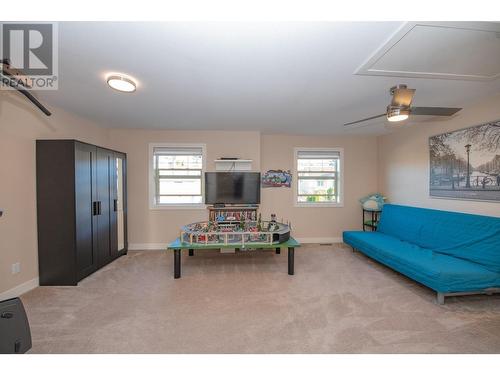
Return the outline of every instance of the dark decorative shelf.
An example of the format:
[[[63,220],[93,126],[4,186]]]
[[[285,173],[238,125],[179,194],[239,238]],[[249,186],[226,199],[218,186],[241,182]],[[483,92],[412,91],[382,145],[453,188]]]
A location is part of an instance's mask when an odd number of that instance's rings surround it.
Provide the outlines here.
[[[381,210],[368,210],[363,208],[363,231],[366,231],[368,227],[370,231],[376,231],[378,224],[380,216]]]

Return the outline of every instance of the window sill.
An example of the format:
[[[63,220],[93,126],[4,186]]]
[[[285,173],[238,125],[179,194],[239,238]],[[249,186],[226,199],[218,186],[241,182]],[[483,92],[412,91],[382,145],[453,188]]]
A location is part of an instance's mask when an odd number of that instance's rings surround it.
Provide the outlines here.
[[[203,204],[165,204],[161,205],[153,204],[149,206],[150,210],[188,210],[192,209],[193,210],[205,210],[207,205]]]
[[[330,207],[328,208],[336,207],[340,208],[344,207],[344,204],[342,203],[303,203],[295,202],[294,206],[296,207],[311,208],[317,208]]]

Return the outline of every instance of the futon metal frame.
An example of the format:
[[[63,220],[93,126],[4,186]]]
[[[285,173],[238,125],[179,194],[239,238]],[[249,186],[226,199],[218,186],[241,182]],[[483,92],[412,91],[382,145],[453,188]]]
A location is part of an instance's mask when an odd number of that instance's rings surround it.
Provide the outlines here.
[[[436,292],[437,294],[436,300],[437,304],[442,305],[444,305],[445,301],[445,297],[467,296],[468,295],[479,295],[483,294],[488,295],[492,295],[495,293],[500,293],[500,288],[489,288],[485,289],[476,291],[456,292],[444,293],[440,292]]]

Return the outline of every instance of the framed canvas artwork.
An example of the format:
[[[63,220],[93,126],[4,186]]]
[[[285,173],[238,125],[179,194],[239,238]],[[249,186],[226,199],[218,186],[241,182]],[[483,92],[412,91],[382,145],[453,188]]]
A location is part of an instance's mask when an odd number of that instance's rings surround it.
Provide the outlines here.
[[[430,160],[430,196],[446,198],[500,201],[500,120],[434,136],[429,138]]]

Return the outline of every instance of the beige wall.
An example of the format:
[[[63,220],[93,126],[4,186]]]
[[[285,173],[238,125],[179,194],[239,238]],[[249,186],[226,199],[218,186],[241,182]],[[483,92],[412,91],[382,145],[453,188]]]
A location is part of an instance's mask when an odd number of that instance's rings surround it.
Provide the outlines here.
[[[264,217],[268,218],[271,213],[276,213],[278,219],[291,220],[294,236],[303,239],[318,239],[322,241],[329,241],[340,238],[343,230],[352,229],[360,229],[361,217],[358,199],[363,196],[377,191],[377,145],[375,137],[292,136],[288,135],[261,135],[261,172],[271,169],[294,169],[294,147],[339,147],[344,149],[344,207],[295,207],[293,189],[285,188],[272,188],[262,189],[261,211]],[[296,178],[294,174],[292,183],[296,183]]]
[[[258,171],[260,167],[260,132],[202,131],[164,131],[142,130],[110,130],[110,136],[114,148],[127,153],[128,224],[128,240],[132,247],[141,247],[145,244],[154,247],[168,243],[178,236],[181,226],[194,221],[207,220],[207,209],[149,209],[149,185],[148,181],[149,161],[149,143],[206,143],[206,167],[209,172],[215,170],[214,160],[220,157],[236,157],[253,160],[252,169]]]
[[[0,219],[0,293],[38,277],[37,250],[35,166],[35,139],[50,138],[74,138],[101,145],[106,146],[108,140],[106,131],[97,127],[92,123],[58,109],[54,109],[52,117],[48,118],[37,110],[33,109],[31,104],[17,94],[3,91],[0,95],[0,209],[4,210],[4,215]],[[16,262],[21,262],[21,272],[15,275],[11,274],[11,265]]]
[[[148,149],[149,143],[171,142],[188,143],[205,143],[207,152],[207,170],[212,171],[216,168],[214,160],[222,156],[233,156],[253,160],[253,170],[260,171],[271,169],[293,169],[294,157],[294,147],[343,147],[345,154],[345,183],[347,187],[345,195],[345,206],[341,208],[310,208],[294,207],[292,189],[281,188],[263,189],[261,206],[264,217],[269,217],[270,213],[276,213],[279,219],[291,220],[294,228],[294,235],[298,237],[327,239],[340,238],[343,229],[360,228],[359,197],[377,190],[377,146],[375,137],[366,138],[360,137],[345,138],[331,137],[309,137],[278,135],[261,135],[257,132],[201,131],[111,130],[110,135],[114,148],[127,153],[128,167],[128,238],[133,247],[138,247],[163,245],[178,236],[180,227],[186,223],[206,219],[208,212],[204,209],[150,209],[148,198],[148,176],[149,160]]]
[[[500,119],[500,95],[477,104],[469,106],[460,112],[460,116],[449,120],[420,123],[407,128],[400,129],[392,134],[384,136],[378,138],[379,154],[379,186],[382,192],[387,195],[391,202],[416,206],[489,215],[500,216],[500,203],[430,198],[428,189],[429,183],[429,155],[428,138],[431,136],[491,121]]]

